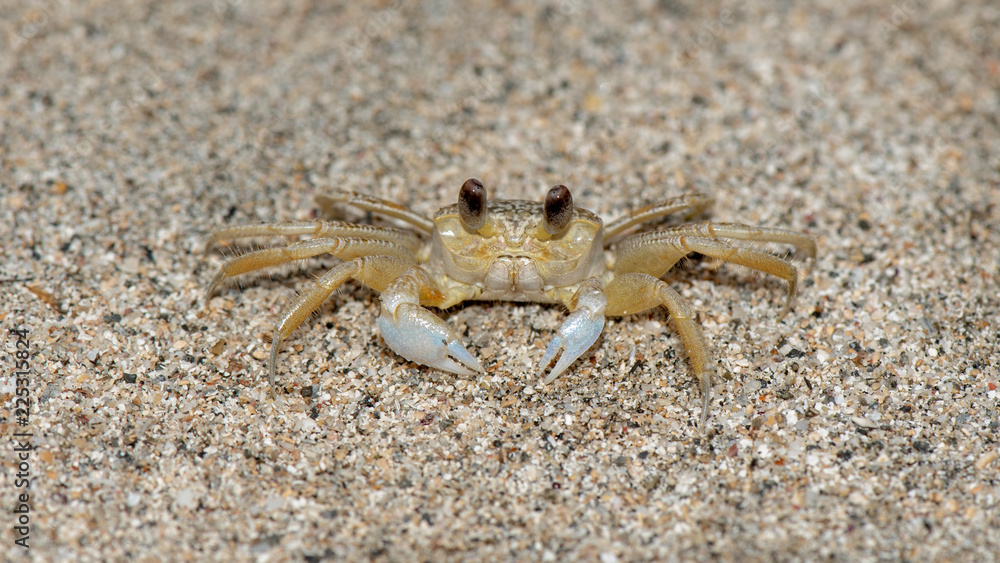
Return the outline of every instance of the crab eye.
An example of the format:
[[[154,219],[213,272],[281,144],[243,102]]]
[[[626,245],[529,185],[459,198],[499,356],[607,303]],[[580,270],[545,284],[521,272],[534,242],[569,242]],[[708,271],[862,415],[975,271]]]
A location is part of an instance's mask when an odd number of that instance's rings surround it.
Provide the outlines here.
[[[476,179],[468,179],[462,186],[460,190],[458,203],[460,216],[464,224],[468,227],[474,230],[478,230],[484,225],[487,212],[487,193],[482,183]]]
[[[544,204],[544,217],[543,226],[546,232],[550,235],[556,235],[565,229],[569,223],[573,215],[573,200],[569,189],[563,185],[557,185],[550,189],[546,197]]]

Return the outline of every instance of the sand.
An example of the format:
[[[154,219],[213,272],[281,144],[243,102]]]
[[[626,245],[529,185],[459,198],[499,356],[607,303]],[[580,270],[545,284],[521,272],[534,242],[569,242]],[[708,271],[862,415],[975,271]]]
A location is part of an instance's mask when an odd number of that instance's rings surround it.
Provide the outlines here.
[[[745,2],[645,2],[615,7],[588,0],[492,3],[390,2],[336,7],[325,3],[208,2],[5,2],[0,55],[0,195],[3,452],[0,494],[5,560],[469,561],[994,561],[1000,558],[1000,461],[998,455],[1000,204],[1000,10],[990,2],[818,2],[807,5]],[[222,226],[317,217],[313,196],[337,187],[389,199],[426,215],[455,200],[459,186],[469,177],[481,178],[493,197],[539,200],[554,183],[570,186],[576,203],[611,219],[663,198],[698,190],[715,198],[711,220],[793,229],[815,235],[820,250],[790,313],[783,318],[784,283],[696,256],[664,277],[698,312],[717,371],[707,428],[697,429],[701,395],[668,314],[663,309],[610,320],[596,346],[551,386],[534,379],[537,363],[567,313],[551,304],[472,302],[441,313],[487,369],[482,378],[461,377],[409,363],[388,349],[377,333],[378,295],[349,283],[288,339],[279,356],[277,398],[270,398],[266,363],[274,314],[337,261],[328,257],[204,297],[206,287],[233,247],[204,248],[209,232]],[[30,416],[15,412],[18,393],[31,399]]]

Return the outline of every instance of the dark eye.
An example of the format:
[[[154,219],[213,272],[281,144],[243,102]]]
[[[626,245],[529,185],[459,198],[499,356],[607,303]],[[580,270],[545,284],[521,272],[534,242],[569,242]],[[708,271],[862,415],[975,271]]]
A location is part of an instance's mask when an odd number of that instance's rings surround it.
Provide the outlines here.
[[[486,190],[481,182],[476,179],[469,179],[462,186],[460,190],[458,203],[460,216],[464,224],[471,229],[478,230],[484,225],[487,213],[487,195]]]
[[[573,200],[569,189],[563,185],[557,185],[550,189],[546,197],[544,204],[544,221],[543,225],[546,232],[550,235],[556,235],[565,229],[569,223],[573,215]]]

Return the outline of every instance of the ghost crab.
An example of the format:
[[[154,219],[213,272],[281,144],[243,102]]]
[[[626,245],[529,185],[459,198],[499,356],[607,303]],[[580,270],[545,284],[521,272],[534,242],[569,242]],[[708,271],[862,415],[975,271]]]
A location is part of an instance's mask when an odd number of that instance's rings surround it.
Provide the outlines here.
[[[381,311],[377,323],[385,344],[405,359],[467,377],[484,373],[483,367],[466,349],[446,323],[424,306],[444,309],[467,300],[503,300],[563,304],[570,312],[539,362],[538,378],[558,356],[558,360],[543,382],[550,383],[591,347],[603,330],[606,317],[639,313],[658,306],[665,306],[682,341],[702,393],[701,426],[707,417],[711,386],[708,348],[694,313],[681,295],[660,279],[681,259],[693,252],[776,276],[788,282],[788,295],[782,316],[788,312],[797,288],[799,271],[791,261],[738,243],[781,243],[815,258],[817,245],[811,236],[789,230],[728,223],[701,222],[624,236],[635,227],[681,211],[691,216],[709,207],[712,199],[694,192],[638,209],[604,227],[600,217],[574,205],[570,191],[561,184],[550,189],[543,203],[517,200],[489,200],[482,182],[471,178],[461,186],[457,203],[444,207],[431,220],[392,202],[347,191],[315,198],[319,206],[328,212],[338,203],[401,220],[431,238],[427,241],[404,230],[324,220],[300,221],[231,227],[215,231],[208,242],[266,236],[313,236],[283,246],[252,251],[226,261],[209,286],[208,296],[233,277],[328,253],[342,260],[284,308],[276,322],[269,361],[269,382],[273,393],[277,353],[283,341],[336,289],[350,278],[380,293]]]

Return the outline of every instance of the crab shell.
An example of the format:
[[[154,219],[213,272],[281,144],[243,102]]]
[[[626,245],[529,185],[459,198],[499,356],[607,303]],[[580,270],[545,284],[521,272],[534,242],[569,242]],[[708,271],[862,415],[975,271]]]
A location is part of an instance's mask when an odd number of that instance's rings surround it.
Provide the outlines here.
[[[581,208],[574,208],[572,218],[566,228],[555,236],[549,235],[542,226],[542,206],[536,202],[520,200],[490,201],[488,218],[482,228],[474,231],[463,223],[456,204],[443,208],[435,214],[428,269],[441,271],[448,280],[481,288],[476,300],[492,300],[552,303],[562,302],[561,295],[574,292],[585,279],[602,277],[606,273],[601,220],[596,214]]]

